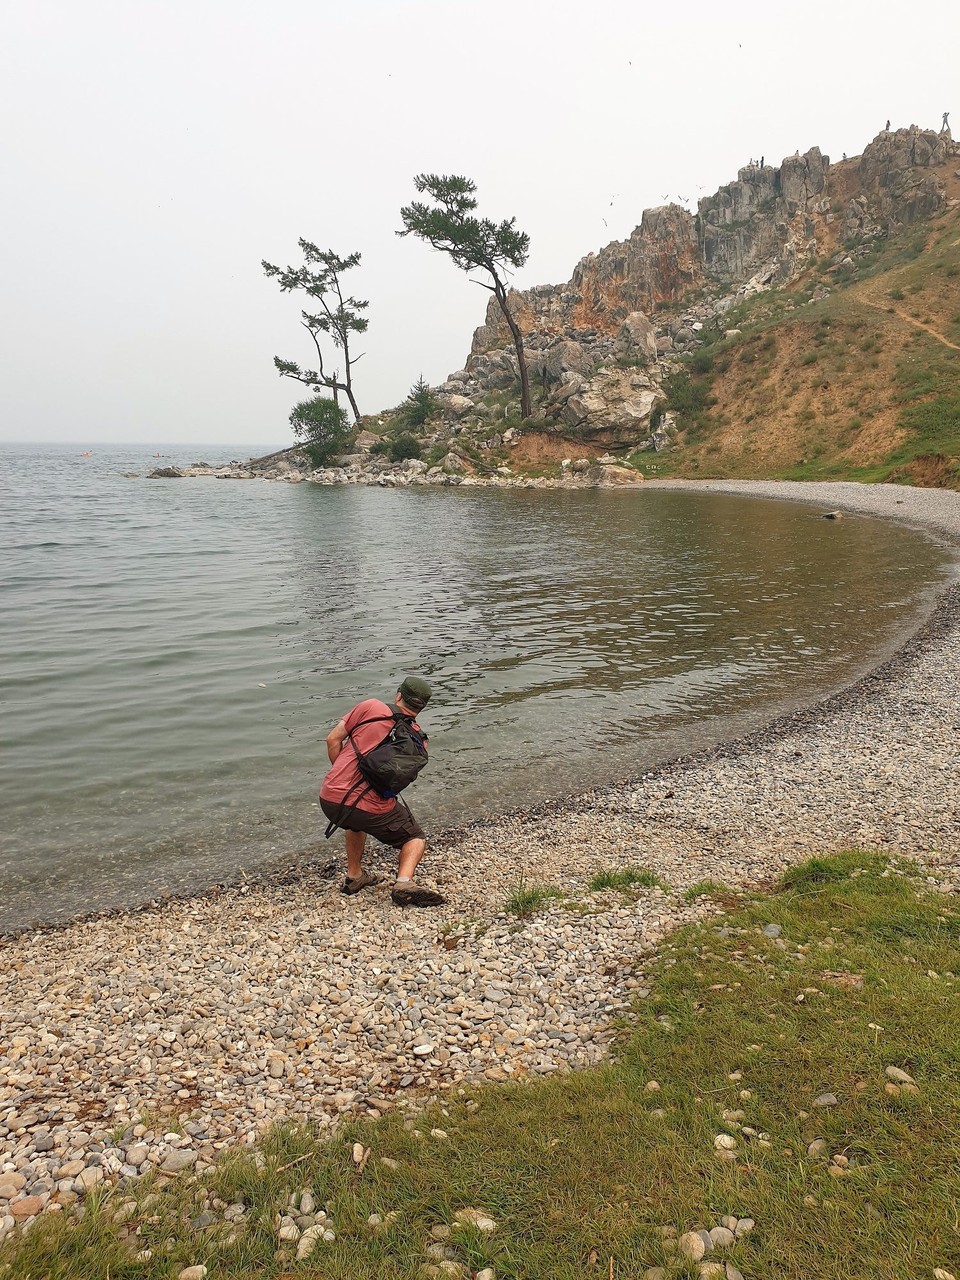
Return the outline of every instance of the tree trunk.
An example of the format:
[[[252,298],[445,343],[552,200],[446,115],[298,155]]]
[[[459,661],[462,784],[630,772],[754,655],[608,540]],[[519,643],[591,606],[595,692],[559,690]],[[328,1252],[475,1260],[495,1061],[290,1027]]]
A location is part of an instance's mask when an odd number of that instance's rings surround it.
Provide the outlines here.
[[[494,293],[511,332],[518,361],[521,386],[521,418],[526,421],[532,414],[528,373],[523,345],[522,335],[509,309],[506,292],[503,284],[498,277],[494,274],[495,284]]]
[[[344,387],[354,414],[355,422],[358,427],[361,425],[361,416],[351,387],[349,384]]]

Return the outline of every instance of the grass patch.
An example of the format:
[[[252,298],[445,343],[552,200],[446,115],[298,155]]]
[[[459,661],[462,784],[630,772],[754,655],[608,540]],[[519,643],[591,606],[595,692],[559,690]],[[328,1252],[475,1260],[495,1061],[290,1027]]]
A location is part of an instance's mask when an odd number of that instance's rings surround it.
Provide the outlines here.
[[[504,903],[503,910],[520,918],[526,918],[532,916],[563,896],[560,890],[554,886],[535,884],[527,885],[522,876],[517,887]]]
[[[621,1030],[614,1061],[593,1069],[449,1095],[412,1120],[395,1111],[376,1121],[349,1122],[328,1142],[307,1126],[273,1130],[258,1153],[231,1152],[209,1178],[135,1189],[136,1210],[124,1229],[110,1219],[126,1191],[91,1199],[81,1221],[71,1211],[41,1219],[24,1239],[0,1247],[10,1280],[163,1280],[200,1261],[220,1280],[301,1276],[315,1280],[411,1280],[421,1275],[435,1226],[451,1226],[463,1207],[481,1208],[497,1223],[492,1233],[455,1225],[446,1243],[468,1276],[490,1266],[499,1280],[626,1280],[663,1265],[674,1280],[699,1274],[680,1266],[663,1232],[715,1226],[725,1214],[755,1219],[752,1232],[707,1259],[732,1262],[746,1277],[888,1280],[960,1271],[960,1235],[955,1210],[960,1184],[960,1004],[960,920],[955,899],[934,893],[878,856],[851,854],[816,861],[787,874],[774,894],[752,898],[728,917],[684,928],[644,968],[648,992]],[[292,1245],[279,1249],[274,1218],[306,1187],[330,1216],[337,1238],[299,1265]],[[196,1226],[204,1195],[247,1206],[232,1242],[223,1225]],[[887,1078],[890,1065],[915,1079],[908,1089]],[[351,1156],[354,1141],[371,1151],[362,1171]],[[715,1148],[720,1133],[736,1143],[727,1160]],[[133,1248],[153,1248],[150,1260],[132,1263]],[[813,1100],[828,1092],[837,1105],[817,1107]]]
[[[640,887],[668,889],[668,885],[659,875],[647,868],[630,866],[622,869],[611,869],[600,871],[594,876],[589,885],[590,892],[596,892],[609,889],[621,890]]]
[[[683,894],[684,901],[693,902],[698,898],[706,896],[725,903],[733,897],[731,890],[720,882],[709,879],[704,879],[688,887]]]
[[[783,890],[803,893],[815,888],[848,880],[855,874],[860,875],[868,870],[875,872],[884,870],[885,864],[881,858],[850,853],[824,858],[815,857],[802,864],[787,871],[781,879],[781,886]]]

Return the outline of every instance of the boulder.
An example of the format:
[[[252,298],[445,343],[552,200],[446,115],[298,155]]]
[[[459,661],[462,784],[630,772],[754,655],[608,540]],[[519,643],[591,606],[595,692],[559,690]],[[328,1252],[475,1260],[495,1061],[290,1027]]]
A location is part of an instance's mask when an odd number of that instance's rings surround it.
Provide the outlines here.
[[[656,333],[650,320],[641,311],[634,311],[627,316],[617,333],[614,345],[614,354],[621,358],[637,357],[655,360],[658,352]]]
[[[464,473],[465,467],[462,458],[451,450],[441,461],[441,466],[443,471],[447,473],[451,473],[459,475]]]
[[[550,346],[543,354],[541,362],[543,372],[551,379],[555,381],[570,373],[580,374],[589,372],[595,364],[595,356],[579,342],[569,339],[561,339]]]
[[[459,394],[445,394],[442,399],[443,407],[455,417],[461,417],[474,408],[474,401],[467,397]]]
[[[648,434],[650,413],[661,395],[643,375],[631,370],[612,369],[601,371],[578,393],[569,397],[561,413],[561,419],[567,426],[576,427],[604,445],[631,444]]]
[[[180,468],[173,466],[157,468],[148,473],[147,478],[184,478],[186,473]]]
[[[589,469],[586,474],[586,478],[593,483],[608,486],[619,486],[636,484],[643,481],[643,475],[634,469],[616,465],[598,465]]]
[[[578,372],[570,371],[562,375],[559,385],[552,390],[552,394],[555,400],[562,402],[568,399],[572,395],[580,391],[584,385],[584,380]]]

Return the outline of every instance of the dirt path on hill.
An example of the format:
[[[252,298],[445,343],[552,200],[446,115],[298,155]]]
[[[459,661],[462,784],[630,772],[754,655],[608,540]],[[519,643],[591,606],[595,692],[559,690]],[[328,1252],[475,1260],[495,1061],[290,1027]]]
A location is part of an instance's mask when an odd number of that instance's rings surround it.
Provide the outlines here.
[[[864,292],[859,299],[869,306],[889,312],[893,311],[900,319],[916,328],[924,331],[951,350],[960,351],[960,345],[954,343],[932,327],[912,317],[901,309],[880,301]]]

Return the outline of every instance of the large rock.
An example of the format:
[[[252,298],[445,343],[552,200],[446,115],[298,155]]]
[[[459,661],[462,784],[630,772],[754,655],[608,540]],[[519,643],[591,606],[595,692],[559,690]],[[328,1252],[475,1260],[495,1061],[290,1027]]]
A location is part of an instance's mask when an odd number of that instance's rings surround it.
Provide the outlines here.
[[[567,373],[581,374],[591,372],[596,362],[596,356],[580,343],[569,339],[561,339],[551,344],[541,355],[541,369],[552,381],[558,381]]]
[[[583,437],[605,445],[634,443],[648,435],[650,415],[660,395],[645,376],[633,370],[608,369],[601,371],[577,392],[569,397],[561,412],[561,419],[564,424],[583,433]]]
[[[617,334],[614,346],[614,353],[620,358],[637,358],[655,360],[658,354],[656,332],[650,320],[641,312],[637,311],[627,316]]]
[[[859,179],[866,206],[874,206],[879,218],[892,232],[905,225],[927,218],[940,209],[944,201],[944,189],[939,177],[929,169],[945,165],[950,155],[950,141],[948,135],[913,126],[890,133],[883,132],[865,148],[859,164]]]
[[[468,397],[458,394],[449,394],[443,396],[442,400],[443,408],[455,417],[461,417],[470,411],[475,407],[473,401]]]
[[[619,486],[636,484],[643,482],[643,475],[633,469],[616,465],[599,465],[589,469],[586,474],[586,479],[597,484],[609,486]]]

